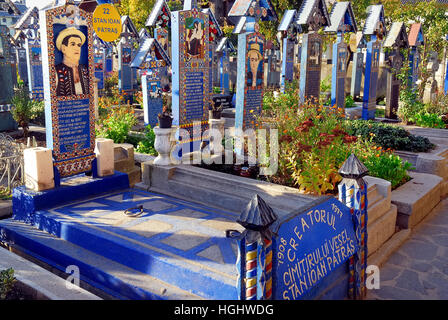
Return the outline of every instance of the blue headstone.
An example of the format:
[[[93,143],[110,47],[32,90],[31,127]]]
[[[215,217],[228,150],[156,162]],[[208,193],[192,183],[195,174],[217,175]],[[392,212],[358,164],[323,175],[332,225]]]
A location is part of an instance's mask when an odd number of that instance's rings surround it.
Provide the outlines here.
[[[357,32],[356,34],[352,34],[352,41],[353,45],[351,44],[350,48],[353,53],[352,77],[351,84],[351,95],[354,99],[360,97],[362,80],[364,68],[364,56],[363,49],[365,49],[367,44],[363,35],[362,32]]]
[[[236,51],[231,41],[227,38],[222,38],[220,42],[217,47],[216,52],[218,56],[219,60],[219,82],[221,91],[228,95],[230,87],[229,79],[230,65],[229,67],[230,61],[230,54]]]
[[[168,54],[164,51],[162,46],[154,38],[147,38],[142,43],[132,63],[132,68],[138,68],[142,75],[143,108],[144,112],[144,124],[153,127],[157,126],[158,120],[158,114],[162,113],[163,105],[162,92],[163,88],[168,82],[166,74],[166,70],[171,64]]]
[[[254,1],[242,0],[236,0],[228,15],[230,17],[236,17],[240,18],[240,22],[236,27],[234,33],[238,33],[238,70],[237,81],[236,104],[235,127],[238,130],[254,129],[256,127],[257,117],[261,112],[263,103],[264,81],[265,38],[259,31],[258,21],[263,20],[276,20],[277,16],[270,2],[259,0]],[[241,153],[241,150],[236,151]]]
[[[208,33],[209,27],[209,15],[194,7],[190,10],[171,12],[172,67],[172,98],[173,124],[188,132],[189,137],[183,137],[180,142],[181,147],[185,149],[185,154],[194,151],[200,150],[200,144],[203,139],[207,140],[207,137],[202,137],[202,134],[208,129],[210,94],[209,70],[210,66]]]
[[[133,93],[137,82],[136,75],[136,69],[133,70],[131,67],[131,63],[135,56],[136,52],[135,46],[139,41],[139,37],[138,32],[131,20],[128,16],[122,16],[121,20],[122,24],[122,30],[121,39],[118,45],[118,57],[119,79],[119,90],[126,95],[131,102],[132,102]]]
[[[0,82],[1,86],[0,95],[0,105],[7,105],[11,103],[11,99],[14,94],[14,82],[12,77],[11,68],[11,45],[9,33],[9,27],[0,24]]]
[[[40,28],[42,52],[41,54],[43,70],[47,148],[52,150],[55,169],[55,183],[57,187],[61,178],[91,171],[95,158],[95,121],[94,88],[93,21],[92,14],[81,9],[69,1],[66,5],[51,8],[40,11]],[[73,41],[80,45],[80,55],[62,52],[63,48],[69,41]],[[73,67],[78,69],[79,79],[74,78]]]
[[[314,104],[319,103],[320,93],[321,67],[323,40],[321,35],[317,33],[319,29],[330,25],[330,20],[325,1],[321,0],[310,0],[302,3],[296,23],[299,25],[307,25],[309,32],[303,35],[302,42],[301,60],[300,69],[300,79],[299,83],[300,93],[299,102],[303,104],[307,100]]]
[[[337,40],[333,47],[332,83],[331,98],[331,106],[336,106],[339,108],[345,108],[345,81],[347,74],[347,65],[349,58],[349,54],[348,47],[344,40],[344,34],[347,32],[357,33],[357,27],[351,4],[350,2],[337,2],[334,6],[330,15],[331,25],[324,30],[329,33],[337,33]]]
[[[397,119],[397,112],[399,105],[399,101],[401,81],[396,75],[400,73],[405,58],[401,50],[408,48],[408,38],[405,25],[403,22],[394,22],[384,43],[384,47],[386,51],[385,59],[387,67],[387,79],[386,102],[386,108],[385,117],[391,119]]]
[[[284,93],[286,84],[287,82],[291,83],[294,79],[295,47],[298,41],[298,33],[301,32],[301,27],[295,23],[298,19],[298,14],[296,10],[286,10],[279,26],[278,31],[282,33],[283,40],[282,43],[282,59],[281,86],[281,92]]]
[[[363,100],[362,119],[367,120],[375,118],[378,81],[380,56],[382,45],[382,38],[386,35],[384,11],[383,5],[372,5],[367,8],[368,15],[366,21],[363,32],[364,35],[370,35],[370,40],[367,45],[364,93]]]
[[[408,38],[408,42],[410,47],[409,61],[410,65],[410,72],[409,76],[410,86],[412,89],[416,89],[418,79],[420,75],[419,74],[419,70],[421,59],[420,51],[420,47],[425,44],[425,39],[423,33],[422,26],[420,23],[416,23],[411,26]]]

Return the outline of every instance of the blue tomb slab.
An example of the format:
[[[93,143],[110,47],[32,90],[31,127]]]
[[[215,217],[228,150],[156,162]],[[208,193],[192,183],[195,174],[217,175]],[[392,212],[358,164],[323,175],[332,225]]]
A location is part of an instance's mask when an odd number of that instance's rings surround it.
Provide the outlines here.
[[[37,256],[47,256],[51,262],[64,270],[67,257],[61,257],[65,253],[56,249],[57,256],[48,254],[46,248],[51,244],[38,243],[27,234],[21,238],[14,229],[23,226],[24,222],[76,246],[143,274],[148,275],[199,297],[209,299],[237,299],[237,273],[235,265],[237,258],[237,241],[226,238],[225,229],[242,229],[235,221],[239,217],[235,214],[152,193],[130,189],[67,205],[53,209],[38,210],[30,214],[16,214],[14,228],[9,221],[0,222],[0,228],[10,241],[13,237],[17,245],[24,247],[27,251]],[[91,283],[100,283],[114,293],[114,288],[105,281],[103,276],[106,272],[94,274],[90,265]],[[138,219],[124,216],[125,209],[143,205],[143,213]],[[115,292],[115,296],[120,296],[120,292]]]
[[[105,193],[129,188],[129,181],[128,174],[117,172],[114,175],[102,178],[93,179],[93,178],[83,175],[72,176],[61,180],[61,186],[50,190],[40,192],[36,192],[28,189],[24,186],[19,187],[13,190],[13,216],[19,219],[33,214],[37,211],[66,204],[73,201],[77,201]]]

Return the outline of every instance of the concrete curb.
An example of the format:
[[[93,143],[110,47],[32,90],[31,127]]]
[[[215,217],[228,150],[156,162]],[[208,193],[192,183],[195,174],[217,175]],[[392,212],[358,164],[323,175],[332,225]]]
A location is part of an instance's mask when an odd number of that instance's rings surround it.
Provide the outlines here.
[[[392,203],[398,207],[397,225],[404,229],[412,228],[425,218],[440,202],[442,198],[442,186],[443,178],[435,175],[422,173],[410,172],[409,175],[413,179],[392,192]]]
[[[88,292],[81,288],[67,289],[65,280],[44,269],[5,249],[0,248],[0,270],[4,270],[9,268],[13,268],[15,273],[15,277],[19,282],[18,286],[27,290],[31,290],[31,294],[37,299],[62,300],[101,300],[100,298]]]

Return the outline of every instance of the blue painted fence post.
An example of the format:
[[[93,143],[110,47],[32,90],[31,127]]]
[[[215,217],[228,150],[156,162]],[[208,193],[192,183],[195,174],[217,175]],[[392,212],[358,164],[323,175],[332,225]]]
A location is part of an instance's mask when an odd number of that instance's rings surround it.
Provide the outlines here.
[[[368,216],[367,210],[368,206],[367,191],[367,183],[362,178],[368,174],[368,170],[353,153],[343,165],[339,172],[343,178],[339,186],[339,201],[349,207],[354,222],[356,237],[357,237],[359,249],[355,255],[350,258],[349,266],[350,270],[349,285],[349,292],[348,294],[351,299],[363,299],[366,295],[366,274],[368,250],[367,247],[368,234],[367,230]]]
[[[237,288],[239,300],[271,300],[273,295],[273,258],[274,250],[272,235],[269,228],[278,218],[271,208],[266,204],[262,198],[256,195],[242,213],[238,222],[247,229],[243,233],[233,230],[226,231],[228,238],[237,240],[238,244],[238,256],[236,264],[238,272]]]

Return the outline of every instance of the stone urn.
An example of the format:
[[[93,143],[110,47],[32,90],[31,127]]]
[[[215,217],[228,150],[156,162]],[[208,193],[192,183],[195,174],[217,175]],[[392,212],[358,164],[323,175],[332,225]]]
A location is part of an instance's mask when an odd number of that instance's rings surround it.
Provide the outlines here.
[[[176,129],[175,127],[165,128],[156,127],[153,129],[156,137],[155,138],[154,148],[158,153],[158,157],[154,161],[154,165],[163,165],[167,166],[172,164],[171,157],[171,152],[175,144],[174,138],[172,138],[172,134]]]

